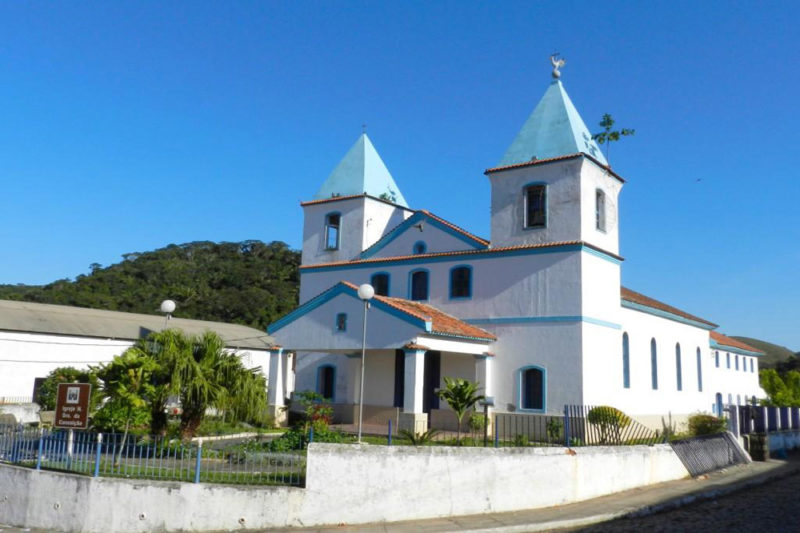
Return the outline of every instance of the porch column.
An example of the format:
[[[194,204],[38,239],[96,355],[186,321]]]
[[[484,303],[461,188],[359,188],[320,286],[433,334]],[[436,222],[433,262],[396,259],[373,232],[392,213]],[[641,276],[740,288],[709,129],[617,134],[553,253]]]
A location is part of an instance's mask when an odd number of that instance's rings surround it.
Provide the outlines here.
[[[417,349],[405,349],[404,378],[404,388],[403,411],[400,416],[399,429],[403,429],[418,433],[422,433],[428,430],[427,414],[423,410],[424,371],[425,365],[425,350]]]
[[[487,397],[495,397],[492,384],[493,372],[493,357],[487,354],[476,356],[476,379],[481,389],[481,393]],[[487,423],[489,435],[493,435],[492,419],[492,412],[493,408],[489,408],[489,415]],[[475,408],[481,410],[479,406]]]
[[[282,348],[274,351],[270,351],[269,362],[268,404],[268,413],[273,419],[274,425],[279,426],[284,425],[287,420],[287,414],[284,408],[285,394],[284,384],[283,361],[284,357]]]

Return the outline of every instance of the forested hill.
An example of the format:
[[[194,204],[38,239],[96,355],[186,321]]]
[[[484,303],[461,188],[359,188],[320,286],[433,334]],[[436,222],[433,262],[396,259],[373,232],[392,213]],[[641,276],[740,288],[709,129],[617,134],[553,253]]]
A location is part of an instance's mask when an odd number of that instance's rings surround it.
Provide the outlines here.
[[[780,369],[788,363],[795,360],[800,355],[800,351],[796,353],[785,347],[758,339],[740,336],[734,336],[735,339],[739,340],[764,352],[765,356],[759,361],[760,368],[773,368]],[[797,366],[796,362],[789,365]]]
[[[161,300],[172,299],[178,304],[174,316],[244,324],[263,330],[268,324],[296,307],[298,298],[300,254],[281,242],[263,243],[255,239],[236,243],[195,242],[169,246],[154,251],[124,254],[122,262],[104,268],[97,264],[91,264],[91,274],[78,276],[74,281],[64,279],[42,286],[0,285],[0,298],[151,314],[157,314]]]

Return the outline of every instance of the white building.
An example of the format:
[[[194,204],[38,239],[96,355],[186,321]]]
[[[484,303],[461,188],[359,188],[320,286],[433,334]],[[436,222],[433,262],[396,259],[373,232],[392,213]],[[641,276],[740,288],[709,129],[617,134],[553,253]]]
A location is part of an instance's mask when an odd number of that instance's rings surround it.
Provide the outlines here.
[[[27,302],[0,300],[0,404],[31,402],[36,381],[45,377],[55,368],[67,366],[85,369],[89,366],[108,362],[151,332],[161,330],[166,327],[179,329],[191,335],[201,334],[208,330],[216,332],[223,340],[228,350],[238,355],[246,367],[259,369],[268,379],[272,376],[282,376],[275,388],[284,391],[286,383],[291,387],[292,376],[284,371],[270,374],[270,363],[282,370],[288,367],[280,361],[286,357],[274,343],[273,339],[260,330],[240,325],[172,317],[167,323],[164,316],[150,315]]]
[[[445,375],[478,381],[499,412],[562,413],[565,404],[612,405],[659,429],[662,414],[672,413],[674,419],[699,411],[709,411],[720,396],[724,403],[759,395],[757,350],[713,332],[715,324],[620,286],[619,195],[625,182],[608,165],[559,80],[553,81],[498,165],[485,172],[491,184],[491,236],[487,241],[430,213],[408,207],[398,187],[366,135],[362,135],[311,200],[303,203],[304,225],[299,308],[271,325],[268,330],[285,349],[297,352],[296,390],[315,390],[332,399],[341,421],[357,418],[363,307],[356,293],[358,284],[372,283],[378,295],[371,301],[366,336],[365,420],[384,420],[400,409],[401,426],[442,425],[446,419],[435,393]],[[740,370],[716,363],[718,354],[738,362]]]

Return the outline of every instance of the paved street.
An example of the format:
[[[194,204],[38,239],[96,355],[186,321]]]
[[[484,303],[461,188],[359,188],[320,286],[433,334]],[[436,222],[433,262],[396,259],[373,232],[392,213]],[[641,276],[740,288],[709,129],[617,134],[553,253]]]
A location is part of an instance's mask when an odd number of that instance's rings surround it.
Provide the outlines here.
[[[625,518],[586,528],[561,531],[579,531],[583,533],[629,533],[646,531],[650,533],[665,533],[703,531],[710,533],[720,531],[728,533],[757,531],[761,533],[795,532],[800,531],[800,474],[795,474],[788,477],[738,492],[713,500],[694,504],[654,515],[637,518]]]

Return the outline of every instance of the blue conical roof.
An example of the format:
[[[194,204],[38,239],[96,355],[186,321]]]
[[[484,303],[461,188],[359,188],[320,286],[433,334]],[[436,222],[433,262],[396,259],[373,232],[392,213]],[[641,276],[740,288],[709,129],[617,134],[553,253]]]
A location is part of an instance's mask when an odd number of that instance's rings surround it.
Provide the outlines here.
[[[407,207],[407,203],[375,148],[365,132],[358,139],[328,177],[314,197],[314,199],[324,199],[339,196],[359,195],[365,193],[375,197],[387,198],[396,204]]]
[[[545,159],[582,152],[592,156],[606,166],[606,160],[559,80],[554,79],[532,113],[529,117],[504,155],[498,166],[504,166],[525,163],[535,159]]]

